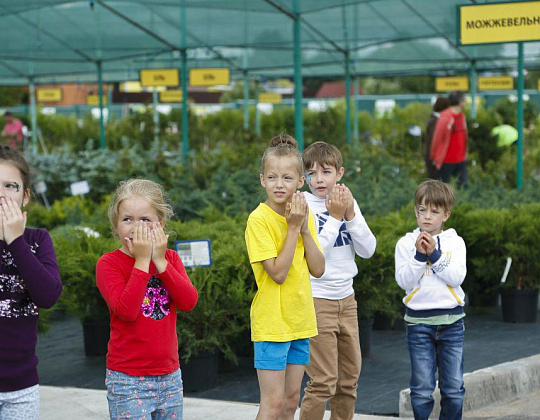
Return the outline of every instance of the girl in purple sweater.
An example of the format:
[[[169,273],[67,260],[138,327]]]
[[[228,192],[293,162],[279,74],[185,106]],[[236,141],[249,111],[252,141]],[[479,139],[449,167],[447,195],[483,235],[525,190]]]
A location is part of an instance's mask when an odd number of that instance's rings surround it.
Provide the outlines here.
[[[38,319],[39,308],[51,308],[59,298],[62,289],[57,262],[52,242],[48,232],[44,229],[32,229],[26,228],[27,213],[21,209],[28,204],[30,197],[30,171],[27,163],[20,153],[6,146],[0,146],[0,420],[39,420],[39,397],[36,348]]]

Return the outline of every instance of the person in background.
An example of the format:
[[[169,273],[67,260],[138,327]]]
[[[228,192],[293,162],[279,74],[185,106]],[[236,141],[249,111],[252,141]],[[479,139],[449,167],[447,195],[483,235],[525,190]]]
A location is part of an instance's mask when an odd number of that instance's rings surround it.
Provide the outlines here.
[[[450,107],[440,113],[440,117],[436,124],[431,147],[430,157],[438,170],[436,178],[446,183],[450,182],[452,177],[457,177],[458,186],[467,189],[469,184],[467,166],[467,145],[468,137],[466,119],[463,110],[465,103],[465,96],[463,92],[459,91],[452,91],[449,95],[449,103]]]
[[[2,143],[14,149],[18,149],[23,139],[23,125],[21,121],[15,117],[10,111],[4,113],[3,118],[5,119],[6,123],[1,133]]]
[[[437,169],[433,163],[430,157],[432,142],[437,122],[440,116],[440,113],[445,110],[449,107],[449,102],[448,98],[443,96],[438,96],[433,106],[433,111],[431,114],[426,127],[424,138],[424,158],[426,169],[426,173],[428,178],[435,179],[437,175]]]

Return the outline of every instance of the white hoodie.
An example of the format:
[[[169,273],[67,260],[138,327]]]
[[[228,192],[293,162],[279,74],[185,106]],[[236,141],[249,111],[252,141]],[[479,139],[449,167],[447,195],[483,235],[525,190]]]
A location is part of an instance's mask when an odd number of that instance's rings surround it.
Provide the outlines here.
[[[358,272],[355,260],[355,253],[364,258],[369,258],[373,255],[376,245],[376,239],[370,230],[355,199],[354,205],[355,217],[350,221],[340,221],[330,216],[325,204],[325,199],[316,197],[313,193],[303,192],[310,210],[314,215],[318,233],[318,239],[325,257],[325,272],[321,278],[311,277],[313,297],[334,300],[344,299],[354,293],[353,286],[353,278]]]
[[[407,292],[403,302],[409,308],[415,310],[450,309],[460,306],[464,306],[464,292],[460,286],[466,277],[466,247],[463,240],[454,229],[449,229],[433,236],[436,242],[436,249],[426,261],[426,254],[417,254],[416,245],[416,240],[420,233],[420,229],[416,228],[413,232],[409,232],[397,242],[395,250],[395,270],[396,280],[399,286]]]

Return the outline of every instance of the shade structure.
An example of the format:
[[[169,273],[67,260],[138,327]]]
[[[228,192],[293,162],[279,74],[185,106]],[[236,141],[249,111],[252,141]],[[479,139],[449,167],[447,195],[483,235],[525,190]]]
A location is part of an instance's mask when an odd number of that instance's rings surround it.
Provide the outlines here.
[[[474,62],[477,72],[515,70],[518,51],[516,44],[497,44],[462,47],[457,45],[456,36],[457,5],[466,2],[462,0],[146,0],[85,0],[73,1],[51,0],[0,0],[0,85],[28,84],[29,77],[36,83],[91,82],[96,81],[96,63],[101,62],[103,82],[113,82],[139,79],[139,69],[180,67],[182,50],[186,52],[189,68],[229,67],[233,78],[240,79],[247,73],[254,78],[292,77],[294,73],[294,59],[293,20],[299,18],[303,77],[343,77],[348,56],[352,75],[380,75],[465,74]],[[525,45],[524,65],[527,69],[540,67],[540,42],[530,42]],[[181,25],[181,11],[186,13],[186,41],[182,44]]]

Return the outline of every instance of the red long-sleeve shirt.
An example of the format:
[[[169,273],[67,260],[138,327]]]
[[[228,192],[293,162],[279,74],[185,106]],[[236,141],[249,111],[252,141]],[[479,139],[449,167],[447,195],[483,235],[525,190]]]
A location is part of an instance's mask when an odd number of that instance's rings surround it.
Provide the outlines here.
[[[166,250],[167,269],[158,275],[155,265],[151,262],[149,273],[134,268],[135,259],[119,250],[103,255],[98,261],[96,268],[96,279],[97,285],[109,308],[111,320],[111,331],[106,364],[109,369],[135,376],[168,374],[179,368],[178,345],[176,333],[176,309],[188,311],[194,308],[198,299],[198,294],[188,277],[184,267],[177,253],[171,250]]]

